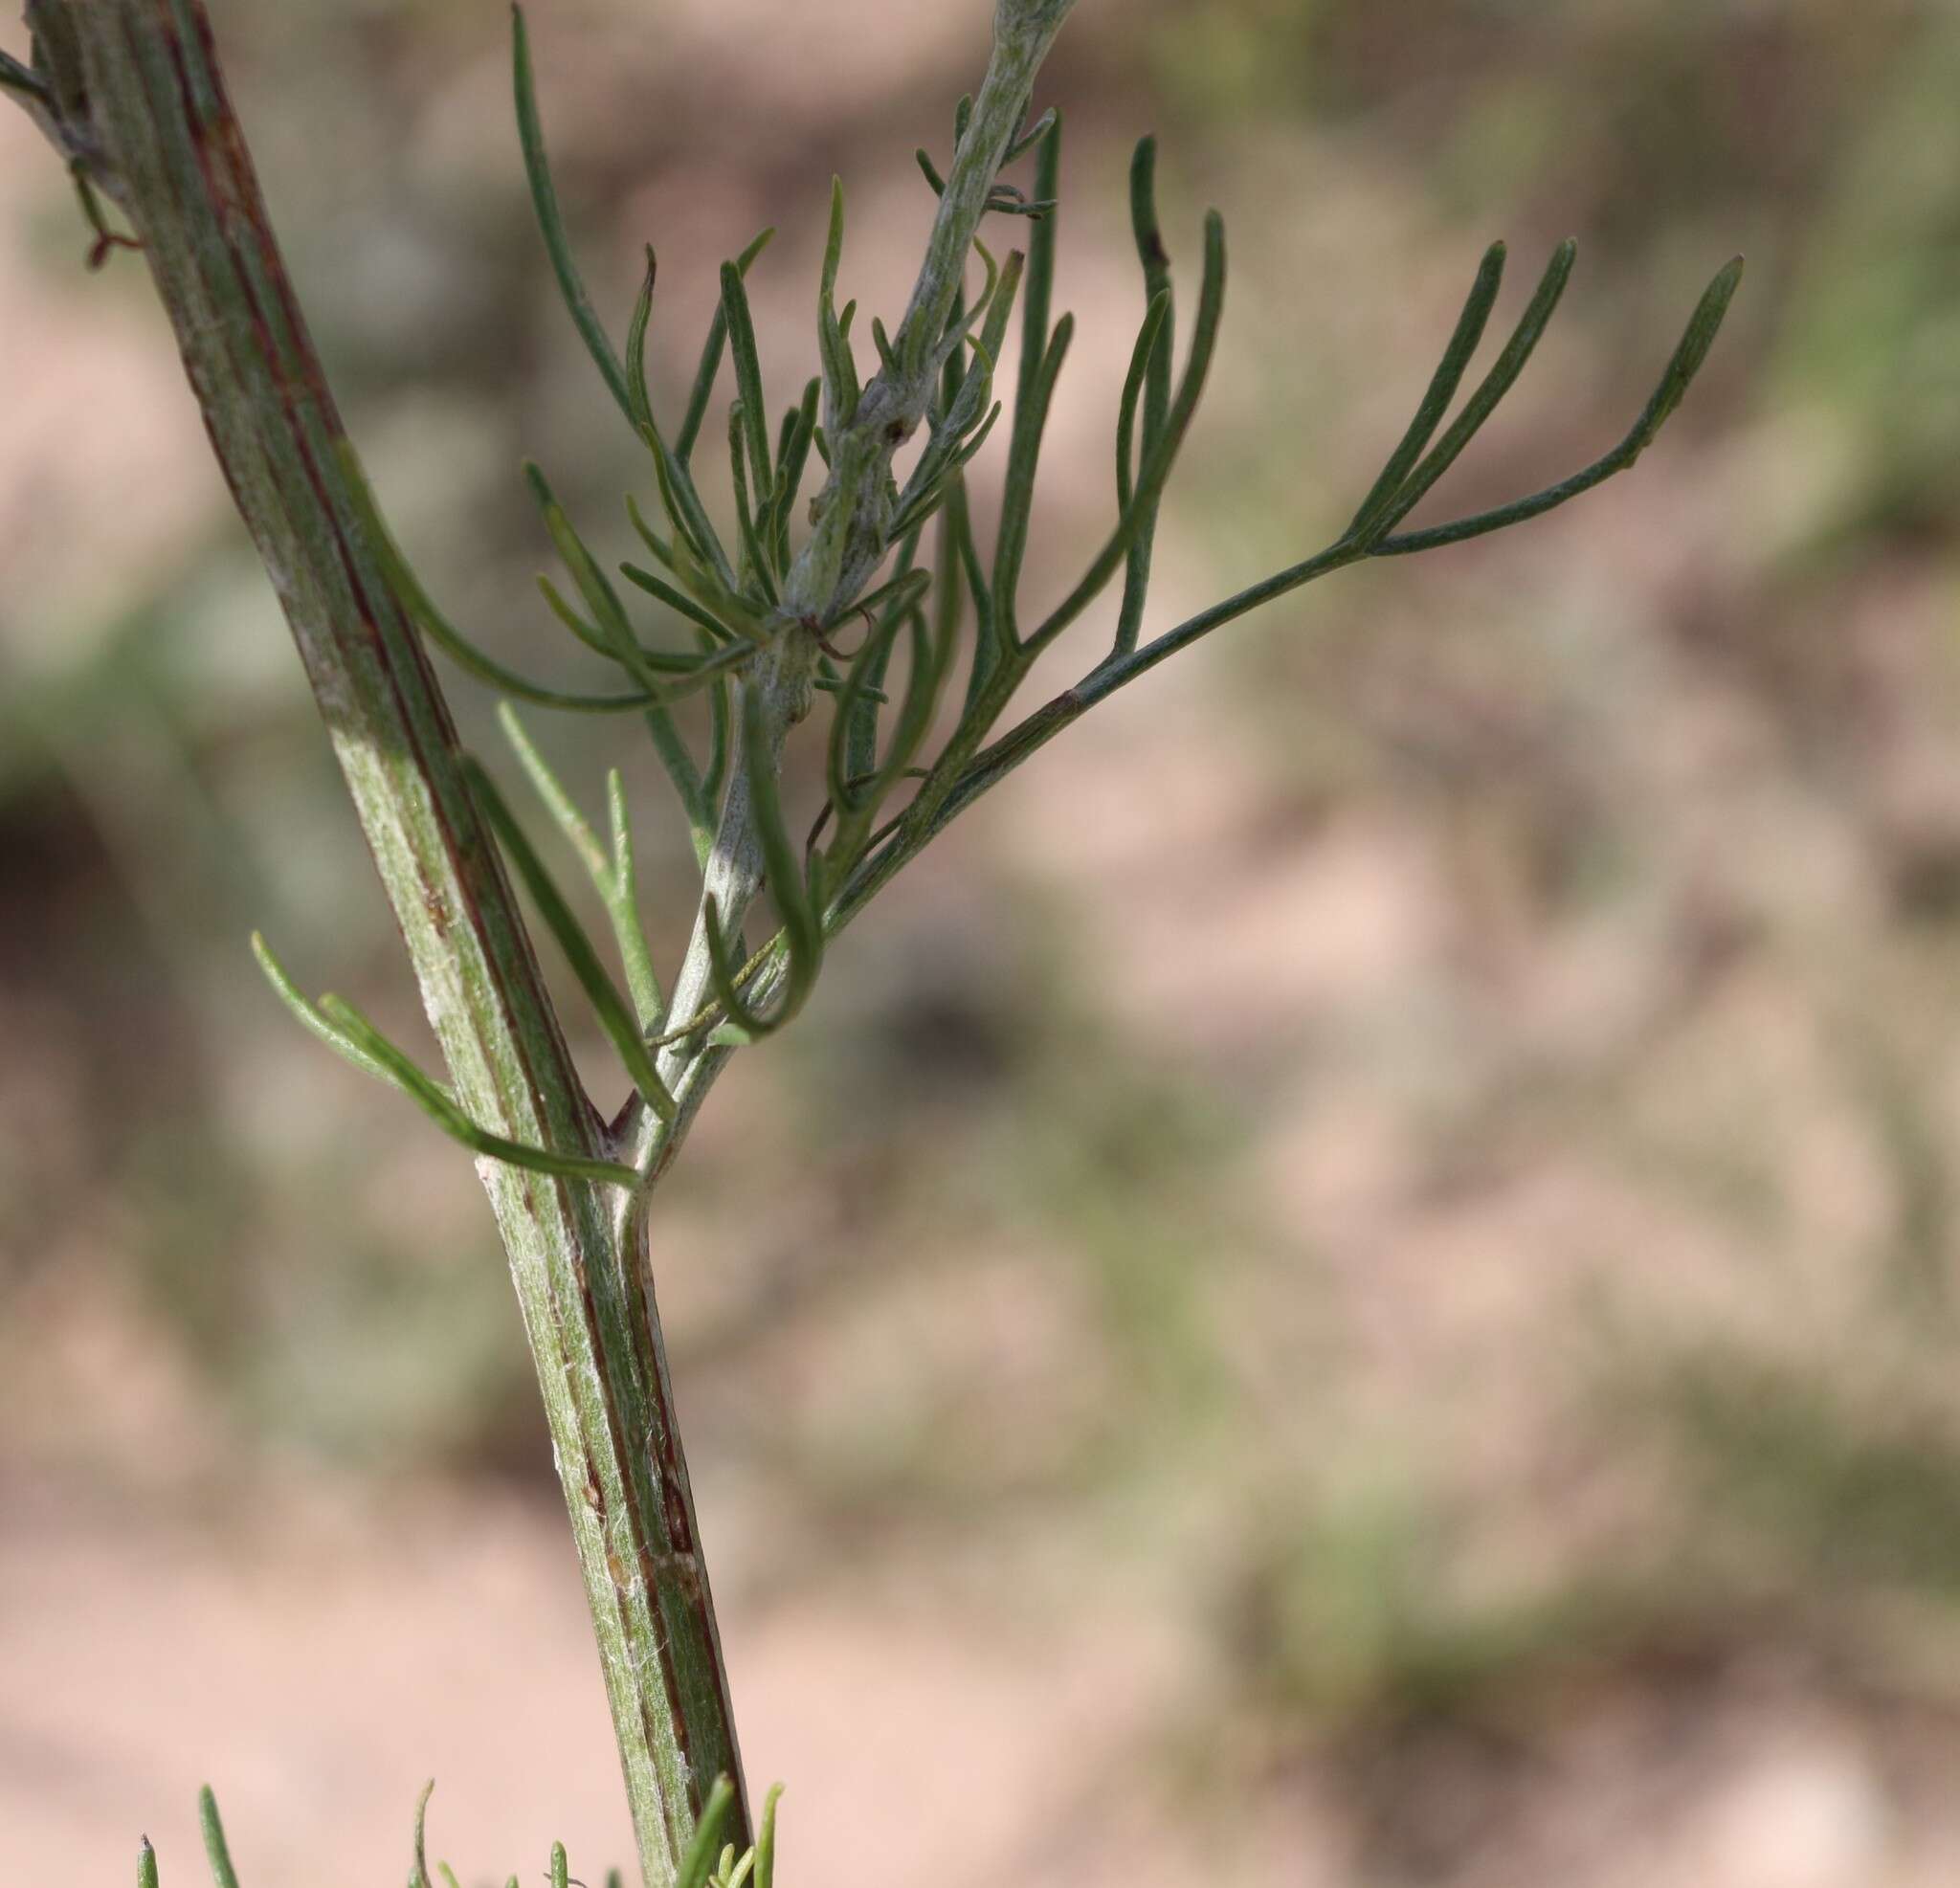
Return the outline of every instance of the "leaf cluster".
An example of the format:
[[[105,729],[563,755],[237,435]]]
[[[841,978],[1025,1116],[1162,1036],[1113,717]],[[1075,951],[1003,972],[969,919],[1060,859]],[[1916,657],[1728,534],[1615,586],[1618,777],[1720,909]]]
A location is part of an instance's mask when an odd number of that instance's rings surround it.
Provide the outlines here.
[[[524,472],[563,575],[537,580],[551,620],[619,675],[612,691],[581,694],[517,672],[483,650],[438,609],[393,541],[349,452],[362,522],[410,615],[434,646],[505,698],[501,721],[522,768],[601,899],[627,983],[622,991],[490,774],[473,760],[467,774],[479,812],[567,960],[636,1092],[633,1106],[671,1128],[689,1072],[707,1056],[767,1037],[803,1009],[835,933],[961,811],[1097,702],[1222,625],[1344,566],[1442,548],[1539,517],[1633,466],[1671,415],[1707,357],[1741,277],[1740,257],[1713,278],[1634,426],[1608,453],[1568,478],[1509,502],[1424,526],[1408,522],[1486,425],[1526,368],[1568,288],[1576,245],[1559,245],[1495,361],[1458,405],[1503,284],[1504,245],[1490,248],[1413,418],[1336,541],[1147,641],[1144,631],[1158,516],[1215,360],[1227,284],[1226,233],[1216,211],[1205,218],[1197,288],[1185,330],[1157,205],[1155,142],[1139,144],[1130,171],[1130,217],[1144,301],[1118,404],[1110,524],[1076,582],[1049,608],[1030,608],[1025,581],[1046,426],[1077,324],[1054,309],[1063,123],[1051,109],[1008,140],[998,165],[1033,159],[1031,190],[990,173],[976,200],[1029,231],[1025,248],[997,258],[974,230],[962,235],[982,278],[927,329],[909,316],[897,336],[838,295],[846,234],[845,193],[835,184],[815,303],[815,369],[792,403],[771,410],[746,283],[772,232],[721,265],[719,301],[677,422],[657,417],[646,372],[659,269],[652,247],[620,351],[579,274],[549,169],[521,11],[512,62],[520,141],[546,254],[573,325],[646,458],[652,503],[625,502],[647,558],[605,569],[535,465]],[[609,833],[600,839],[519,721],[513,702],[588,715],[637,715],[671,783],[702,870],[695,938],[706,961],[702,1000],[678,1014],[652,966],[620,773],[609,775]],[[359,1066],[400,1088],[479,1156],[636,1188],[648,1168],[516,1144],[468,1120],[454,1099],[340,998],[309,1004],[258,940],[266,974],[304,1025]],[[784,725],[770,717],[786,687],[797,698],[792,722],[823,703],[824,806],[802,843],[792,838],[780,783]],[[1074,687],[1002,729],[1031,668],[1115,586],[1114,631]],[[694,455],[726,366],[729,488],[716,517],[695,478]],[[758,949],[747,949],[724,867],[741,846],[753,853],[776,922]],[[968,492],[973,462],[1007,419],[999,522],[984,544]],[[924,438],[902,484],[891,468],[909,429],[902,395],[923,383]],[[969,177],[976,159],[973,100],[955,113],[952,176]],[[1017,316],[1021,348],[1012,397],[996,397],[1006,339]],[[707,700],[704,754],[675,715],[691,696]],[[945,203],[948,179],[923,150],[919,167]],[[654,626],[627,606],[629,589],[661,609]],[[824,484],[804,514],[802,489],[819,465]]]

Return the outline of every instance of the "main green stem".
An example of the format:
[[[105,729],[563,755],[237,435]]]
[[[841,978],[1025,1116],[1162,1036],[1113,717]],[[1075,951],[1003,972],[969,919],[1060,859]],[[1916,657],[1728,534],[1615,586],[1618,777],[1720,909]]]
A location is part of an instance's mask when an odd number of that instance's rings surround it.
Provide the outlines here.
[[[142,240],[226,478],[277,588],[403,936],[459,1099],[474,1120],[509,1138],[582,1155],[606,1152],[604,1129],[578,1080],[512,894],[461,775],[454,726],[423,650],[360,528],[336,455],[344,432],[279,255],[199,0],[39,0],[39,11],[79,53],[87,89],[55,131],[123,205]],[[671,1882],[713,1778],[742,1780],[728,1693],[654,1303],[641,1211],[616,1218],[601,1190],[485,1161],[479,1166],[507,1251],[584,1574],[647,1888]],[[739,1799],[731,1840],[746,1841],[746,1813]]]
[[[374,552],[339,463],[344,432],[278,250],[241,130],[227,99],[203,0],[30,0],[30,21],[60,81],[29,105],[55,144],[124,209],[142,241],[223,471],[281,600],[464,1110],[502,1137],[587,1156],[628,1150],[657,1179],[728,1053],[698,1042],[666,1058],[682,1112],[667,1131],[633,1110],[611,1135],[580,1085],[504,872],[464,783],[453,723],[426,655]],[[738,1792],[727,1838],[746,1844],[748,1817],[725,1674],[671,1390],[647,1253],[644,1196],[624,1206],[594,1188],[483,1161],[478,1165],[507,1251],[586,1583],[646,1888],[671,1884],[714,1777],[728,1774]],[[890,522],[892,456],[924,418],[936,374],[930,357],[952,307],[993,175],[1025,113],[1036,74],[1074,0],[997,0],[992,59],[952,169],[891,367],[874,378],[836,442],[816,532],[784,583],[785,633],[753,685],[763,690],[772,761],[807,705],[810,630],[858,595],[883,554]],[[726,923],[739,922],[762,877],[753,824],[738,766],[707,870]],[[705,989],[704,938],[697,928],[676,1000]]]

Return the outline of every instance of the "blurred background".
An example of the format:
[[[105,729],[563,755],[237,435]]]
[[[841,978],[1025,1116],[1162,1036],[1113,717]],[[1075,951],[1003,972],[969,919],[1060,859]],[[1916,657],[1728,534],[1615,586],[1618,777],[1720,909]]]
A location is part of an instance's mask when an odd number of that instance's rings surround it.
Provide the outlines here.
[[[1187,312],[1204,206],[1234,230],[1226,346],[1164,525],[1152,623],[1164,627],[1337,533],[1411,411],[1489,237],[1512,242],[1503,324],[1559,236],[1583,238],[1579,274],[1530,377],[1426,515],[1488,504],[1560,477],[1620,436],[1708,276],[1739,248],[1750,272],[1705,379],[1635,475],[1515,535],[1342,575],[1235,627],[1120,698],[972,813],[848,936],[805,1020],[725,1078],[655,1218],[656,1265],[752,1782],[782,1778],[789,1882],[1287,1884],[1294,1888],[1905,1888],[1960,1868],[1960,12],[1941,0],[1083,0],[1041,88],[1069,111],[1060,307],[1082,326],[1050,436],[1031,581],[1056,591],[1110,516],[1108,431],[1142,301],[1124,200],[1130,141],[1153,128]],[[262,924],[307,988],[341,988],[426,1049],[410,978],[269,589],[230,510],[141,266],[92,276],[67,180],[17,114],[0,116],[0,1830],[17,1879],[121,1880],[145,1829],[177,1882],[195,1877],[194,1788],[215,1783],[252,1888],[400,1879],[414,1792],[434,1773],[434,1841],[468,1885],[540,1869],[556,1834],[588,1882],[630,1852],[594,1656],[510,1287],[469,1161],[298,1033],[261,987],[245,938]],[[268,197],[347,418],[421,569],[457,615],[534,671],[577,670],[529,587],[547,551],[516,469],[536,455],[601,546],[629,553],[617,495],[647,479],[556,302],[525,201],[507,96],[507,11],[487,0],[212,0]],[[622,327],[644,239],[660,247],[656,397],[685,388],[725,255],[781,225],[752,281],[773,397],[801,389],[830,174],[852,192],[846,291],[895,313],[931,211],[911,149],[937,150],[985,56],[985,0],[552,0],[532,10],[544,114],[590,279]],[[690,906],[685,842],[631,735],[532,722],[589,794],[610,758],[634,768],[656,936],[673,949]],[[445,671],[466,734],[490,749],[484,693]]]

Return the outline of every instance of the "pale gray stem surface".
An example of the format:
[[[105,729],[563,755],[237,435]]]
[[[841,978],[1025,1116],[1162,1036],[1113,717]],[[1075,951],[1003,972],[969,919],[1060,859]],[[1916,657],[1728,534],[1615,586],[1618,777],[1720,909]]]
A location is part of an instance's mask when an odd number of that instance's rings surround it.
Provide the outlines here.
[[[1036,73],[1075,0],[999,0],[989,68],[947,176],[921,270],[894,345],[895,361],[866,384],[852,420],[832,443],[832,470],[812,509],[819,523],[785,576],[774,656],[746,684],[762,692],[772,771],[778,771],[789,730],[807,714],[815,657],[813,627],[833,623],[862,590],[887,554],[895,494],[890,470],[897,452],[924,420],[940,374],[942,335],[960,293],[990,190],[1027,112]],[[704,878],[704,892],[670,1007],[674,1027],[700,1013],[711,996],[706,895],[713,893],[724,930],[734,933],[764,884],[761,852],[743,767],[735,765]],[[662,1054],[659,1073],[673,1090],[688,1089],[696,1101],[664,1129],[643,1106],[630,1108],[622,1134],[622,1157],[644,1169],[653,1159],[665,1166],[728,1053],[692,1039],[673,1044]]]

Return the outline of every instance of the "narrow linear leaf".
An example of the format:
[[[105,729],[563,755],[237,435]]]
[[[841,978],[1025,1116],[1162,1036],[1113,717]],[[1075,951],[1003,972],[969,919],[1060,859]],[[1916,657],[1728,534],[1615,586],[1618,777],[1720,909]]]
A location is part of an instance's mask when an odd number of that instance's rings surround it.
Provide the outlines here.
[[[831,457],[826,436],[849,425],[855,414],[860,391],[854,356],[847,337],[856,303],[847,308],[841,321],[835,313],[835,298],[845,233],[845,199],[840,178],[833,177],[830,219],[820,275],[818,304],[818,334],[820,364],[823,369],[825,428],[816,434],[818,447],[828,465]]]
[[[642,436],[653,454],[662,500],[679,538],[684,538],[695,554],[728,592],[739,589],[732,566],[700,498],[687,464],[670,451],[657,426],[643,428]],[[677,574],[685,574],[678,559],[675,565]]]
[[[1022,413],[1028,410],[1050,347],[1050,323],[1059,217],[1052,214],[1036,225],[1031,237],[1021,294],[1023,323],[1022,353],[1015,405],[1015,444],[1018,448]],[[1038,144],[1036,195],[1051,199],[1058,196],[1062,122],[1059,113],[1053,113]]]
[[[1374,550],[1377,555],[1405,555],[1466,541],[1546,514],[1631,467],[1653,440],[1676,408],[1706,358],[1743,275],[1743,258],[1736,257],[1720,272],[1704,293],[1653,396],[1626,437],[1605,455],[1565,480],[1517,501],[1447,523],[1385,539]]]
[[[839,700],[833,724],[833,736],[841,728],[846,739],[840,775],[846,782],[874,773],[876,764],[881,686],[898,630],[916,600],[896,593],[884,602],[882,617],[873,616],[870,635],[852,661],[854,672],[861,661],[865,669],[857,694],[849,700]],[[902,537],[893,586],[904,586],[924,577],[929,583],[929,573],[916,569],[921,534],[917,528]],[[839,762],[831,758],[833,798]]]
[[[729,439],[731,481],[736,507],[739,541],[743,548],[745,572],[760,591],[765,607],[773,607],[779,599],[768,555],[757,525],[748,478],[744,466],[746,425],[744,404],[738,400],[729,410]]]
[[[657,274],[657,258],[653,246],[648,243],[645,247],[646,266],[640,289],[629,328],[625,368],[633,420],[636,429],[654,423],[646,375],[645,349]]]
[[[612,643],[576,612],[546,574],[540,573],[535,580],[541,595],[555,617],[584,645],[610,660],[616,660]],[[636,644],[638,661],[646,670],[663,676],[689,676],[700,667],[700,655],[652,648],[643,643]]]
[[[339,1029],[303,994],[272,951],[262,933],[255,931],[250,939],[254,955],[272,988],[301,1027],[363,1073],[392,1085],[394,1077],[389,1067],[366,1053],[350,1036]]]
[[[201,1788],[199,1799],[200,1821],[208,1860],[212,1873],[214,1888],[238,1888],[238,1879],[231,1855],[213,1792],[208,1784]]]
[[[768,411],[751,313],[741,270],[732,262],[724,262],[721,273],[722,309],[728,334],[740,402],[744,411],[746,434],[758,500],[773,490],[773,476],[767,422]]]
[[[1016,411],[1004,488],[991,587],[994,601],[996,633],[1011,647],[1017,643],[1017,595],[1028,538],[1038,458],[1053,393],[1074,335],[1074,317],[1064,314],[1032,380],[1024,374],[1021,402]]]
[[[921,601],[933,583],[931,572],[912,568],[897,575],[865,595],[851,606],[850,613],[874,612],[888,605],[896,611],[902,613]]]
[[[637,868],[623,776],[616,767],[608,771],[608,800],[612,851],[612,868],[607,899],[627,976],[628,989],[644,1037],[657,1033],[664,1021],[665,1004],[640,911]]]
[[[425,1831],[427,1807],[434,1787],[434,1780],[431,1779],[425,1785],[417,1799],[413,1826],[412,1859],[410,1888],[434,1888],[427,1868]]]
[[[464,756],[463,768],[471,788],[542,918],[553,935],[600,1023],[643,1099],[663,1121],[673,1120],[675,1099],[658,1075],[635,1019],[604,968],[585,928],[571,909],[486,770],[472,757]]]
[[[780,567],[787,569],[790,565],[790,526],[806,472],[820,406],[822,384],[820,377],[808,381],[800,406],[793,411],[778,461],[777,484],[770,515],[769,531]]]
[[[653,573],[629,562],[622,562],[618,566],[622,576],[709,633],[716,644],[726,644],[735,638],[736,633],[718,620],[701,605]]]
[[[1142,454],[1147,459],[1160,443],[1169,418],[1175,332],[1169,253],[1163,239],[1155,188],[1156,143],[1153,137],[1141,140],[1132,159],[1130,185],[1132,233],[1144,275],[1147,307],[1163,299],[1166,311],[1152,345],[1144,355]],[[1125,585],[1112,648],[1119,655],[1133,649],[1138,641],[1153,564],[1156,506],[1141,517],[1126,554]],[[1119,483],[1127,483],[1130,477],[1127,446]]]
[[[1380,517],[1395,504],[1411,475],[1445,415],[1483,333],[1502,283],[1506,258],[1505,244],[1497,241],[1488,248],[1441,360],[1408,429],[1358,510],[1346,535],[1364,541]]]
[[[734,1789],[727,1777],[717,1778],[702,1808],[702,1814],[676,1876],[674,1888],[705,1888],[725,1823],[734,1806]]]
[[[703,777],[703,803],[718,819],[727,781],[732,740],[732,714],[728,685],[723,681],[711,691],[709,699],[711,716],[709,760]]]
[[[821,966],[823,941],[821,917],[811,898],[799,855],[785,824],[762,701],[754,690],[746,690],[743,704],[743,760],[768,886],[781,919],[788,948],[788,967],[782,994],[773,1012],[766,1019],[746,1002],[737,985],[741,970],[722,924],[718,901],[711,893],[706,900],[706,933],[717,993],[732,1024],[753,1042],[776,1032],[799,1011],[813,988]]]
[[[683,467],[689,463],[710,403],[726,344],[727,333],[725,306],[718,302],[702,354],[681,426],[674,444],[674,457]],[[763,230],[737,257],[735,267],[745,279],[750,268],[771,241],[775,233],[773,227]]]
[[[592,827],[582,814],[565,786],[532,740],[512,704],[506,701],[498,706],[499,724],[534,789],[602,895],[611,892],[611,862]]]
[[[1459,415],[1368,530],[1360,534],[1364,540],[1384,535],[1414,508],[1474,439],[1524,371],[1549,323],[1568,284],[1576,256],[1576,243],[1570,239],[1558,246],[1533,296],[1504,349]]]
[[[1147,518],[1152,516],[1170,475],[1205,388],[1222,317],[1226,278],[1226,250],[1223,221],[1214,211],[1207,216],[1205,268],[1190,352],[1161,439],[1144,462],[1131,506],[1081,581],[1046,620],[1026,646],[1031,652],[1043,648],[1072,623],[1107,584]]]
[[[675,789],[690,830],[694,851],[703,872],[713,848],[714,826],[694,758],[672,717],[663,711],[649,710],[645,722],[656,754]]]
[[[572,255],[548,165],[537,101],[524,15],[521,7],[513,6],[513,78],[520,140],[535,212],[565,304],[603,379],[631,425],[638,424],[627,376],[589,296]]]
[[[367,1055],[383,1066],[388,1080],[417,1104],[447,1134],[478,1155],[555,1178],[602,1182],[635,1190],[641,1177],[630,1166],[604,1160],[554,1152],[492,1134],[470,1119],[452,1097],[390,1041],[350,1002],[331,994],[322,997],[320,1007],[333,1025],[353,1038]]]
[[[1058,113],[1055,107],[1050,107],[1011,144],[1002,161],[1002,167],[1010,167],[1049,134],[1058,121]]]
[[[868,785],[875,776],[875,754],[859,737],[860,708],[880,686],[906,612],[896,609],[876,626],[853,658],[839,690],[829,741],[827,786],[830,805],[843,821],[860,811],[859,783]],[[930,573],[920,571],[898,581],[909,583],[913,575],[931,583]],[[876,718],[865,721],[875,742]]]
[[[336,455],[345,479],[357,524],[378,562],[398,603],[414,626],[461,668],[499,690],[537,704],[584,713],[618,713],[640,709],[657,698],[645,692],[623,695],[590,695],[563,692],[534,682],[485,654],[455,628],[435,606],[390,534],[350,442],[339,441]]]
[[[1138,406],[1156,344],[1170,311],[1168,290],[1152,298],[1136,343],[1121,398],[1117,438],[1117,490],[1120,510],[1128,508],[1133,496],[1135,432]]]
[[[561,505],[539,466],[526,460],[523,470],[548,534],[592,616],[614,661],[655,700],[663,686],[658,673],[643,653],[618,596]]]
[[[253,934],[254,952],[272,986],[304,1028],[358,1068],[404,1093],[452,1137],[476,1153],[559,1177],[604,1181],[632,1188],[639,1183],[635,1170],[610,1162],[556,1154],[492,1135],[469,1119],[448,1092],[431,1079],[350,1004],[336,996],[326,995],[316,1008],[299,991],[259,933]]]
[[[771,1786],[766,1796],[754,1849],[755,1858],[754,1877],[755,1888],[773,1888],[773,1871],[775,1856],[777,1806],[785,1787],[779,1783]]]

